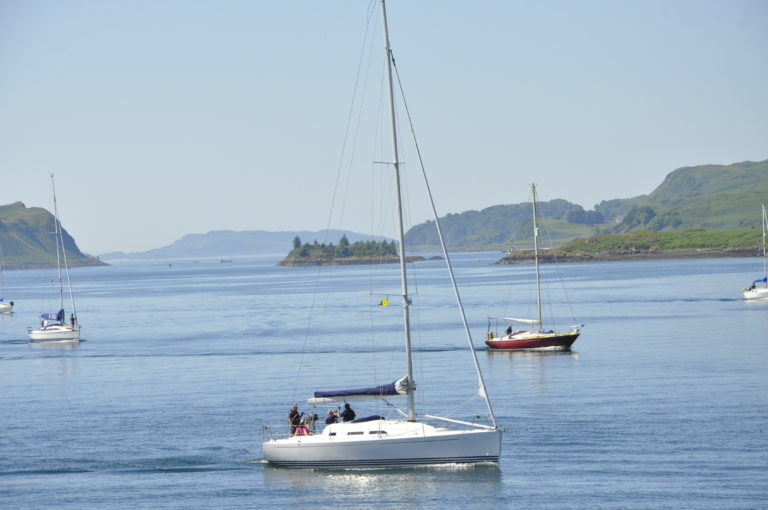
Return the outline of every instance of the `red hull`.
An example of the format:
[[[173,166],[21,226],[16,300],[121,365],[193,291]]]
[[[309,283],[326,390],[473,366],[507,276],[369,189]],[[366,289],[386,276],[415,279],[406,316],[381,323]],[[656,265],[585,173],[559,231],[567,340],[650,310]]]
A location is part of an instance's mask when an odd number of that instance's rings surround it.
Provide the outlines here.
[[[568,350],[578,337],[580,333],[569,333],[565,334],[547,334],[540,337],[515,338],[505,337],[492,339],[485,342],[490,348],[511,350],[516,349],[522,350],[539,349],[553,349]]]

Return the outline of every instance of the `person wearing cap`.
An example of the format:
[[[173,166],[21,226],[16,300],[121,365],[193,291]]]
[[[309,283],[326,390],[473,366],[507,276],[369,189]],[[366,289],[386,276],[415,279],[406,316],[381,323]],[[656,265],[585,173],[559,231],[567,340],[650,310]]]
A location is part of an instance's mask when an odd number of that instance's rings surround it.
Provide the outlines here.
[[[292,437],[295,433],[297,428],[300,424],[301,420],[301,416],[299,412],[298,413],[298,408],[297,404],[293,404],[289,413],[288,418],[288,422],[290,429],[290,434]]]

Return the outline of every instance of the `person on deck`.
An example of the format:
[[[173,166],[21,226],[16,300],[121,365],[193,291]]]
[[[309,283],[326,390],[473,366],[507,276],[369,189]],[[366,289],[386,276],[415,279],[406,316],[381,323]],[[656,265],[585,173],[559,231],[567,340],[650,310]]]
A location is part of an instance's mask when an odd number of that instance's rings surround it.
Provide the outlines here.
[[[356,415],[354,411],[351,407],[349,403],[345,403],[344,410],[341,414],[341,419],[342,417],[343,422],[350,422],[354,420]]]
[[[329,410],[326,418],[324,423],[327,425],[333,424],[338,422],[338,415],[336,411],[332,409],[330,410]]]
[[[310,424],[310,420],[307,416],[303,416],[298,427],[296,429],[295,435],[299,436],[310,435],[310,430],[309,426]]]
[[[290,434],[291,436],[295,435],[297,427],[301,424],[301,416],[299,412],[298,413],[298,408],[297,404],[293,404],[289,413],[288,418],[288,422],[290,429]]]
[[[513,326],[509,325],[506,330],[506,334],[509,335],[513,334],[512,333],[512,327]]]

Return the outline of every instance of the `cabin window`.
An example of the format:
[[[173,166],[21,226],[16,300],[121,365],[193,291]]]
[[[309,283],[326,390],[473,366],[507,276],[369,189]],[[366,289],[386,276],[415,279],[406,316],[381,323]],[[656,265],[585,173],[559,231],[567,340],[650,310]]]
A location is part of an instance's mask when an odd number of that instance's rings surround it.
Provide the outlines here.
[[[362,431],[351,431],[353,432],[348,432],[348,435],[362,435],[365,433]]]
[[[369,434],[374,434],[385,435],[388,433],[385,431],[369,431]]]
[[[329,436],[336,436],[336,432],[331,432],[330,431]]]

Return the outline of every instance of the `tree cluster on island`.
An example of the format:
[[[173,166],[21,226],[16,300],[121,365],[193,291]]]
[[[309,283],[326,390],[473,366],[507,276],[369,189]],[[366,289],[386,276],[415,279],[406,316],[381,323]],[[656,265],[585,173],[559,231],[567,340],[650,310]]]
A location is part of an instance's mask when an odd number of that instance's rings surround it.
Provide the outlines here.
[[[378,257],[387,257],[398,256],[396,241],[359,241],[352,243],[349,242],[346,235],[342,235],[337,245],[322,243],[318,243],[317,239],[311,244],[302,242],[298,235],[293,240],[293,248],[286,258],[312,258],[331,259],[357,257],[371,258]]]

